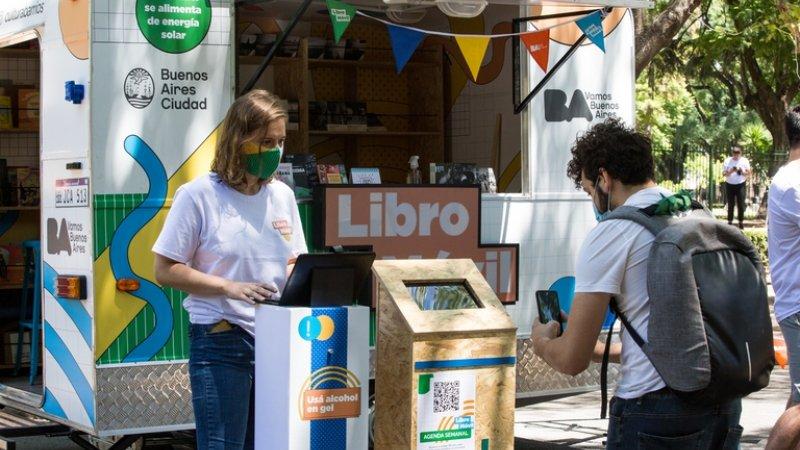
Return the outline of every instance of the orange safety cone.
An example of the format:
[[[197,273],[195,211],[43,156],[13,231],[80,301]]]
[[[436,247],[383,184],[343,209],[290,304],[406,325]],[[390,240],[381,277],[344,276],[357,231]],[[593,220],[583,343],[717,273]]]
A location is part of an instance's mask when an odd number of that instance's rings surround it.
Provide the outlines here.
[[[776,338],[773,342],[776,363],[783,369],[785,369],[788,363],[788,355],[786,345],[784,340]]]

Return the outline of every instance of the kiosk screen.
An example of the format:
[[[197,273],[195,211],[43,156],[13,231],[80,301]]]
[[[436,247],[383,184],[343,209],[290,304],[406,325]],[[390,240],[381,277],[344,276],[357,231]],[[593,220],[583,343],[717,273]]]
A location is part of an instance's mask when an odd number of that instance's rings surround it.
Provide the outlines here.
[[[434,283],[416,284],[406,283],[406,286],[411,296],[421,310],[446,310],[469,309],[475,309],[480,307],[474,296],[464,282],[459,283]]]

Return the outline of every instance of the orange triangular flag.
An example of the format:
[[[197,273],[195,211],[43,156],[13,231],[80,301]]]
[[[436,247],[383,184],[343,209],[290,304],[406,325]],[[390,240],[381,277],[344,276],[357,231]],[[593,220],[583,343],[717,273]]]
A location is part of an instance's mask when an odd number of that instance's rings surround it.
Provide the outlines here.
[[[478,36],[456,36],[457,43],[466,61],[474,81],[476,81],[490,40],[490,37]]]
[[[522,34],[521,38],[527,49],[533,58],[538,64],[544,72],[547,72],[549,61],[549,53],[550,31],[549,29],[531,33]]]

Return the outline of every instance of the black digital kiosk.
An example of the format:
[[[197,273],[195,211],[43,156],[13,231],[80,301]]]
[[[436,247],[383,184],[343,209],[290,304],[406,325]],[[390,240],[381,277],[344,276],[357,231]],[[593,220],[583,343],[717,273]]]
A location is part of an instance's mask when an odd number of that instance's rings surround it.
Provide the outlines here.
[[[362,293],[370,294],[365,288],[371,274],[371,268],[375,258],[375,252],[346,252],[336,253],[302,254],[298,258],[293,271],[288,279],[277,306],[294,307],[308,307],[347,306],[355,303],[363,304]]]

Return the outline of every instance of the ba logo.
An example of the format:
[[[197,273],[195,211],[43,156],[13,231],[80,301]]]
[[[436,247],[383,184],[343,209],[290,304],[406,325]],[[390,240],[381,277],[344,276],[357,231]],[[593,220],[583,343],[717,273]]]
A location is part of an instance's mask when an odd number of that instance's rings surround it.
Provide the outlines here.
[[[590,122],[594,119],[593,115],[586,100],[586,97],[581,90],[577,89],[573,93],[571,101],[567,105],[567,95],[564,91],[558,90],[546,90],[544,98],[545,104],[545,120],[548,122],[569,122],[577,118],[583,118]]]
[[[154,90],[155,88],[153,79],[149,72],[141,68],[135,68],[129,72],[124,83],[124,93],[127,100],[131,106],[138,109],[142,109],[148,106],[151,102],[154,96]]]
[[[66,219],[61,219],[60,226],[57,220],[52,218],[47,218],[47,252],[51,255],[59,255],[62,251],[71,256],[72,249],[69,237],[69,231]]]

